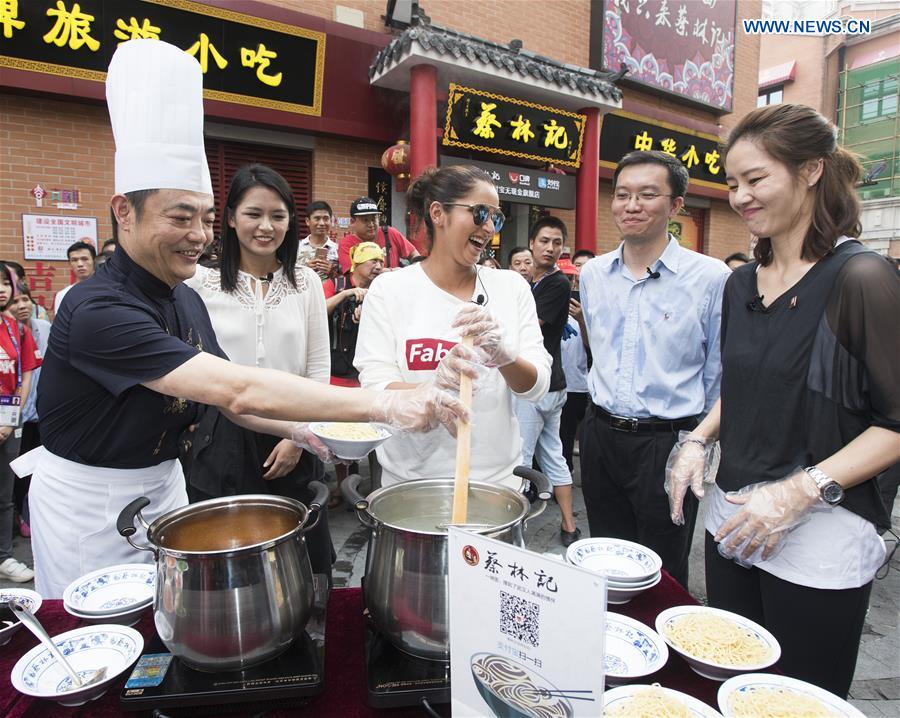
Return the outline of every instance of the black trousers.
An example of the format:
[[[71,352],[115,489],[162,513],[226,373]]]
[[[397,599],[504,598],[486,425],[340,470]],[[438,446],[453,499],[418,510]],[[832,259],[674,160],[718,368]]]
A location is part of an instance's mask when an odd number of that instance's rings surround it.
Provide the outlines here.
[[[699,502],[689,491],[683,506],[685,524],[679,527],[671,522],[667,495],[664,489],[665,465],[669,454],[677,439],[677,432],[669,429],[642,433],[618,432],[589,408],[584,418],[580,447],[582,488],[591,536],[620,538],[637,542],[652,549],[660,555],[665,569],[685,587],[688,582],[688,559]]]
[[[837,590],[809,588],[786,581],[757,568],[745,569],[720,555],[711,535],[706,531],[705,558],[706,580],[709,605],[742,615],[766,627],[779,641],[782,651],[778,666],[786,675],[812,683],[845,699],[853,679],[861,635],[868,606],[872,582],[858,588]]]
[[[566,400],[562,410],[559,433],[563,449],[563,455],[570,471],[574,471],[573,458],[573,453],[575,440],[582,421],[584,417],[589,395],[588,393],[574,392],[568,392]]]

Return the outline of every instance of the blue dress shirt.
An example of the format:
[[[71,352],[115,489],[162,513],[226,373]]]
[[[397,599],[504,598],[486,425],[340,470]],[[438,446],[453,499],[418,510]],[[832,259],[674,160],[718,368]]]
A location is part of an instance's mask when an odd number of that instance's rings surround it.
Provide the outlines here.
[[[710,410],[719,396],[721,368],[720,355],[721,308],[724,285],[731,272],[722,261],[682,248],[673,236],[652,269],[660,278],[652,278],[645,272],[635,278],[625,265],[622,244],[614,251],[592,259],[582,267],[580,275],[580,296],[594,362],[587,379],[592,401],[612,414],[639,418],[656,417],[673,420],[703,414]]]

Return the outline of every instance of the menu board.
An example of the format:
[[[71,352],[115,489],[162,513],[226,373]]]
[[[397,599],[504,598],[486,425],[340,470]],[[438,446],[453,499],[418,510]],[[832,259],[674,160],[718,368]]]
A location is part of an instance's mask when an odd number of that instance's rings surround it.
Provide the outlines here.
[[[452,713],[454,718],[522,715],[597,716],[602,713],[604,682],[603,658],[606,617],[606,577],[560,561],[558,557],[546,556],[450,526],[449,533],[450,631]]]
[[[56,260],[67,261],[67,248],[77,241],[84,241],[97,249],[97,219],[93,217],[62,216],[22,214],[24,253],[25,260]]]

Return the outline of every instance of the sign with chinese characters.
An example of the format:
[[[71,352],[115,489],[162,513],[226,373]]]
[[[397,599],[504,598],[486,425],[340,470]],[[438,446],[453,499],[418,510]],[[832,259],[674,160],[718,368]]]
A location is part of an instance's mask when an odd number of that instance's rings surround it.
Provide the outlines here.
[[[602,713],[604,681],[603,660],[606,617],[606,578],[552,557],[548,557],[451,526],[448,539],[450,600],[451,689],[452,713],[455,718],[511,715],[598,716]],[[572,627],[578,627],[577,640],[573,640]]]
[[[585,115],[459,86],[451,82],[449,89],[446,120],[442,141],[444,145],[575,167],[580,165],[583,133],[586,122]]]
[[[383,220],[390,224],[392,220],[392,197],[391,190],[392,184],[391,177],[383,168],[368,167],[368,181],[367,186],[368,196],[376,201]]]
[[[736,0],[591,0],[590,67],[600,70],[617,72],[623,64],[630,70],[622,82],[633,82],[724,113],[732,111],[733,103]]]
[[[119,43],[133,39],[160,39],[181,48],[198,60],[204,73],[204,98],[303,114],[321,115],[326,34],[186,0],[30,0],[23,2],[0,0],[0,66],[103,82],[112,56]]]
[[[645,151],[654,150],[665,152],[679,159],[688,170],[691,182],[715,189],[726,190],[725,173],[721,161],[719,139],[712,135],[703,134],[672,124],[649,121],[637,115],[621,112],[605,114],[601,119],[600,150],[600,165],[613,169],[624,155],[635,150]]]
[[[67,261],[67,248],[76,241],[84,241],[97,248],[97,219],[93,217],[82,217],[24,214],[22,217],[25,260],[54,260]]]
[[[501,201],[557,208],[571,209],[575,207],[575,193],[576,181],[574,177],[564,174],[553,173],[532,169],[441,155],[440,160],[441,165],[474,165],[486,171],[491,177],[497,189]]]

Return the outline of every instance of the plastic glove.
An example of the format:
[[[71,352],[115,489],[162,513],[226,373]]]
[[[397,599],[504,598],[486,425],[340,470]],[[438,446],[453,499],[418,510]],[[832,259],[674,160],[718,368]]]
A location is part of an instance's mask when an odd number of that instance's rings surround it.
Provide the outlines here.
[[[716,533],[714,540],[720,543],[719,552],[722,556],[733,559],[745,566],[775,556],[788,532],[809,520],[812,509],[828,509],[828,505],[821,501],[819,490],[814,481],[802,468],[798,468],[784,479],[750,485],[736,492],[727,493],[725,497],[730,503],[742,505],[742,508],[725,521]]]
[[[455,438],[457,421],[470,421],[470,413],[459,400],[446,390],[438,388],[432,380],[411,389],[386,390],[380,394],[369,415],[369,421],[385,423],[402,431],[423,432],[431,431],[442,424]]]
[[[335,463],[340,461],[322,441],[312,433],[307,422],[297,422],[292,425],[291,432],[291,440],[298,447],[316,454],[323,462]]]
[[[434,379],[435,386],[439,389],[458,394],[461,374],[469,376],[473,381],[473,392],[477,385],[476,382],[485,370],[481,364],[480,353],[471,347],[466,346],[460,343],[456,345],[442,358],[437,367]]]
[[[515,362],[516,356],[504,341],[503,332],[499,324],[487,310],[474,304],[467,304],[459,312],[452,322],[451,326],[459,329],[461,336],[472,336],[474,345],[482,351],[486,358],[485,366],[499,368]]]
[[[714,441],[692,436],[688,431],[680,431],[678,440],[672,449],[667,460],[665,471],[665,490],[669,497],[670,517],[675,525],[684,525],[683,503],[689,487],[698,499],[704,496],[703,484],[712,482],[714,478],[713,467],[717,462],[718,444]]]

